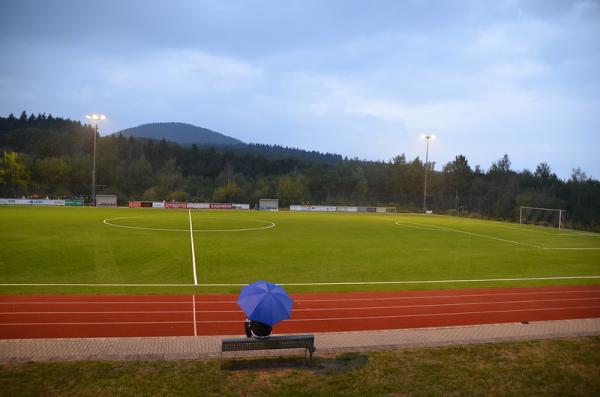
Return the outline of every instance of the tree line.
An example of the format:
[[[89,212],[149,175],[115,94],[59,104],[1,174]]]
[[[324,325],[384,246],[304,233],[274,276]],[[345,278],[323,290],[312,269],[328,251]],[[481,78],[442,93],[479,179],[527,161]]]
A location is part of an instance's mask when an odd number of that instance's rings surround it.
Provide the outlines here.
[[[547,163],[541,163],[533,170],[513,171],[508,155],[504,155],[484,170],[479,166],[472,167],[465,156],[458,155],[438,172],[432,162],[425,164],[419,157],[409,160],[403,153],[388,161],[368,161],[295,149],[291,151],[275,146],[253,144],[246,147],[182,146],[158,140],[111,135],[97,138],[96,177],[98,194],[117,194],[120,204],[132,199],[153,200],[240,202],[256,205],[260,198],[279,198],[281,207],[293,204],[370,205],[393,206],[401,210],[422,211],[424,172],[428,171],[428,208],[435,212],[515,220],[521,206],[529,206],[565,209],[572,224],[588,230],[600,231],[600,182],[589,177],[580,168],[574,169],[568,180],[559,179]],[[79,122],[44,114],[28,115],[24,112],[19,116],[0,117],[0,197],[76,197],[90,199],[94,128]]]

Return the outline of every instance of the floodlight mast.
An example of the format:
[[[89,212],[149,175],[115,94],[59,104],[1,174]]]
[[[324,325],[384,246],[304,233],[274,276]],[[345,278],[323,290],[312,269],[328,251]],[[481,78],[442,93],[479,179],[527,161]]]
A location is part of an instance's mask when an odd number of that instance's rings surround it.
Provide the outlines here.
[[[89,114],[85,116],[87,120],[92,120],[94,123],[93,151],[93,156],[92,179],[92,195],[93,205],[96,206],[96,143],[98,132],[98,122],[106,120],[106,116],[103,114]]]
[[[428,167],[428,152],[429,140],[435,140],[436,136],[433,134],[421,134],[420,138],[426,140],[426,157],[425,162],[424,183],[423,206],[423,211],[426,212],[427,210],[427,189]]]

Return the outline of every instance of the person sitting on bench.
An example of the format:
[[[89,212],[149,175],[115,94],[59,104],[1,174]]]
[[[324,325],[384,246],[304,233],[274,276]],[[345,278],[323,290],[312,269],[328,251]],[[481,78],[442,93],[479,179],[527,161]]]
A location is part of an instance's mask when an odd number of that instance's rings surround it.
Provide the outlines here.
[[[272,327],[266,324],[256,321],[245,319],[245,333],[248,338],[252,337],[260,339],[267,338],[271,335],[272,331]]]

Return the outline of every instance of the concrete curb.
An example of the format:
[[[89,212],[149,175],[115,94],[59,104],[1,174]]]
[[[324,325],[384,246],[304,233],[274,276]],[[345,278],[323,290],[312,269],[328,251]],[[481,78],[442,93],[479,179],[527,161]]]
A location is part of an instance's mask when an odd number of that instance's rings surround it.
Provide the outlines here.
[[[518,323],[494,324],[452,327],[323,333],[315,333],[315,344],[318,355],[346,352],[359,352],[394,349],[459,345],[513,341],[548,339],[600,335],[600,318],[535,322],[526,324]],[[200,336],[198,337],[150,337],[128,338],[83,338],[61,339],[14,339],[0,340],[0,362],[27,362],[95,360],[168,360],[191,359],[219,359],[221,336]],[[263,352],[246,352],[226,357],[269,357],[290,354],[290,351],[267,351]]]

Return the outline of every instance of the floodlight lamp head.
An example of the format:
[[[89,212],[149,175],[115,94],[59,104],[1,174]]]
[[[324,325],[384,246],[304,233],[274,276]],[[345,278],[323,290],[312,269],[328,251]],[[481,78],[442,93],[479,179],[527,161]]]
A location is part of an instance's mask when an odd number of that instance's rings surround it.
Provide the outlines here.
[[[106,120],[106,116],[103,114],[89,114],[85,116],[87,119],[97,121],[102,121]]]

